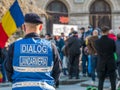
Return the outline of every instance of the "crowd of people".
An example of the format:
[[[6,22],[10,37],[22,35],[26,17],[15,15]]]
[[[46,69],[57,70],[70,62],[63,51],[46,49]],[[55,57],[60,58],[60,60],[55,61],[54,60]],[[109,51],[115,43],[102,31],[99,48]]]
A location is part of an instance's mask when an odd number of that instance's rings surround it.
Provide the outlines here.
[[[82,27],[77,31],[73,30],[73,28],[72,28],[70,33],[68,36],[64,36],[64,33],[61,33],[61,36],[57,36],[57,39],[55,36],[55,39],[53,38],[50,39],[52,43],[54,39],[54,45],[55,43],[57,47],[61,58],[63,75],[68,75],[69,79],[75,78],[78,79],[81,77],[79,74],[82,72],[82,75],[84,77],[91,77],[91,83],[94,85],[97,77],[99,80],[99,84],[98,86],[99,90],[103,90],[103,85],[105,78],[109,77],[110,78],[111,86],[111,90],[116,90],[116,80],[118,76],[119,78],[120,73],[118,72],[120,72],[119,68],[120,60],[119,55],[120,57],[120,33],[118,33],[115,35],[114,31],[109,28],[110,27],[105,26],[100,29],[93,29],[92,26],[88,26],[88,28],[86,31],[84,27]],[[82,71],[81,71],[80,70],[80,66],[82,66]],[[118,75],[117,74],[115,70],[117,69]],[[46,35],[48,36],[47,33]],[[81,62],[83,63],[80,63]]]
[[[88,26],[88,30],[83,27],[82,26],[79,30],[75,30],[71,27],[71,31],[68,36],[65,36],[64,33],[61,33],[61,36],[54,36],[49,33],[42,35],[39,36],[39,25],[42,25],[42,22],[39,17],[35,14],[29,13],[31,14],[26,14],[25,19],[25,23],[23,27],[24,32],[25,30],[26,36],[21,40],[19,40],[14,43],[10,45],[9,50],[8,47],[0,50],[0,70],[1,78],[3,75],[3,79],[0,80],[0,82],[5,82],[9,81],[13,82],[13,84],[14,88],[23,87],[18,85],[17,84],[23,81],[27,83],[26,85],[27,87],[30,82],[26,82],[29,81],[34,81],[33,85],[37,86],[37,83],[34,82],[37,81],[41,80],[41,83],[40,82],[41,88],[47,88],[41,85],[45,85],[50,84],[48,85],[51,89],[49,90],[54,90],[54,88],[50,87],[51,86],[53,86],[53,79],[55,82],[55,86],[58,87],[59,85],[59,80],[61,69],[63,74],[63,75],[68,76],[70,80],[71,79],[75,77],[77,79],[81,78],[80,73],[81,72],[82,72],[82,76],[85,77],[91,77],[91,83],[95,84],[96,78],[97,76],[99,81],[98,88],[98,90],[103,90],[103,84],[106,77],[110,77],[111,86],[111,90],[116,90],[116,77],[117,79],[116,68],[118,71],[118,78],[120,75],[120,33],[115,34],[113,30],[110,30],[110,28],[106,26],[101,27],[103,28],[97,29],[99,28],[95,29],[94,30],[92,26]],[[34,68],[34,67],[38,67],[37,72]],[[39,57],[41,61],[40,61],[35,57]],[[25,72],[27,72],[32,75],[30,76]],[[42,67],[42,70],[38,69],[40,67]],[[53,63],[51,60],[54,60],[54,65]],[[48,64],[49,68],[46,68]],[[80,66],[82,66],[82,69],[80,69]],[[32,62],[31,60],[35,60],[34,59],[36,60]],[[39,62],[39,63],[40,64],[36,63],[35,62]],[[47,82],[47,84],[46,83],[42,83],[43,82]],[[28,67],[26,68],[22,68],[24,67]],[[28,68],[29,67],[33,67],[32,68]],[[43,50],[38,50],[41,49]],[[45,58],[48,57],[47,59]],[[28,60],[30,61],[25,61]],[[62,64],[62,69],[61,67]],[[37,73],[32,73],[35,72]],[[23,90],[26,88],[22,89]]]

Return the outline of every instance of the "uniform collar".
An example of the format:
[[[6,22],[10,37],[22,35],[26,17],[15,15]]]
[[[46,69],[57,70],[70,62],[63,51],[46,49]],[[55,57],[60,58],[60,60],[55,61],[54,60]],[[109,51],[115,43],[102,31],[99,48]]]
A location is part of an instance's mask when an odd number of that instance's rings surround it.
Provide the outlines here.
[[[40,36],[36,33],[30,33],[24,36],[26,37],[23,38],[39,38]]]

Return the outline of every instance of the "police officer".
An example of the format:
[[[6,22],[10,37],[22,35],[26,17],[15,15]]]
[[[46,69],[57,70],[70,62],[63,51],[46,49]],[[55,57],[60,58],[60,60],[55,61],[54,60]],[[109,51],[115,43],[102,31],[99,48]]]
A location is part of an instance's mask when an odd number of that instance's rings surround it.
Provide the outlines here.
[[[39,38],[39,34],[41,29],[42,29],[42,22],[40,18],[37,14],[33,13],[29,13],[25,15],[25,22],[23,26],[23,30],[25,31],[25,37],[21,39],[16,41],[12,44],[10,45],[5,65],[8,77],[8,80],[12,82],[12,90],[55,90],[54,86],[54,82],[55,82],[58,80],[61,70],[60,58],[58,52],[56,48],[53,44],[46,40],[42,39]]]

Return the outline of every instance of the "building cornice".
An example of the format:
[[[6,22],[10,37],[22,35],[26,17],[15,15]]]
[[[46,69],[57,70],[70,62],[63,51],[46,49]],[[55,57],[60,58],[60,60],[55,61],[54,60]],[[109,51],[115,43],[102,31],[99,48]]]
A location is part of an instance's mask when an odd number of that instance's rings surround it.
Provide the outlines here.
[[[89,12],[81,12],[81,13],[76,13],[74,12],[74,13],[69,13],[70,16],[83,16],[83,15],[89,15],[90,13]],[[120,11],[117,12],[112,12],[111,15],[114,15],[114,14],[120,14]],[[101,14],[101,15],[107,15],[109,13]],[[92,15],[96,15],[97,13],[96,14],[92,14]],[[100,13],[99,13],[100,14]]]

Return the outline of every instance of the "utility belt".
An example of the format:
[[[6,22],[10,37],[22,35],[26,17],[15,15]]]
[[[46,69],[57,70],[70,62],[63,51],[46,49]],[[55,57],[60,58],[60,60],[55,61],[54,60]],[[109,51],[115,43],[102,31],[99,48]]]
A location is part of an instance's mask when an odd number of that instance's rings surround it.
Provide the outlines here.
[[[32,88],[37,87],[43,88],[47,90],[55,90],[55,88],[54,87],[50,85],[45,82],[37,81],[39,82],[35,81],[26,81],[24,82],[18,82],[13,84],[12,87],[13,88],[18,88],[23,87],[21,88],[26,87],[34,87]]]

